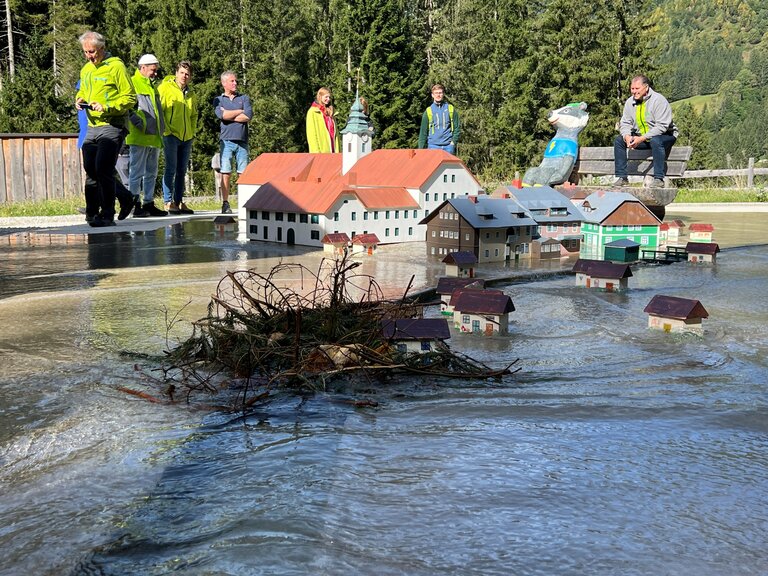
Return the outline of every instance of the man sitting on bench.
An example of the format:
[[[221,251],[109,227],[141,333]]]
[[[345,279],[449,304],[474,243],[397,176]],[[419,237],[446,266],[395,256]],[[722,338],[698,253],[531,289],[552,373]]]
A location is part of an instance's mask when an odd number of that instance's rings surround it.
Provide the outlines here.
[[[632,96],[626,100],[619,126],[619,133],[614,142],[614,156],[616,181],[613,186],[627,186],[629,183],[627,175],[627,149],[651,149],[653,161],[653,181],[649,186],[655,188],[664,188],[665,168],[666,159],[678,135],[678,131],[673,121],[671,107],[666,98],[652,89],[646,76],[640,75],[632,79],[630,89]]]

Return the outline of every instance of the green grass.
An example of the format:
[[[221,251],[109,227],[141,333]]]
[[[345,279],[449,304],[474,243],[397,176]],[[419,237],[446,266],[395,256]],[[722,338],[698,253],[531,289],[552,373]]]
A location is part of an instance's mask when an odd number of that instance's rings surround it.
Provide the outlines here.
[[[764,188],[742,189],[708,188],[691,189],[681,188],[678,192],[674,202],[677,203],[723,203],[746,202],[764,202],[768,201],[768,193]]]
[[[28,201],[0,204],[0,217],[23,217],[56,216],[78,214],[78,208],[84,207],[84,200],[81,196],[57,200],[35,201]],[[209,196],[207,197],[189,197],[184,199],[192,209],[205,211],[212,210],[220,210],[221,202]],[[236,208],[236,195],[229,199],[234,211]],[[162,206],[160,200],[156,199],[155,203],[158,207]]]
[[[689,104],[697,114],[701,114],[705,108],[714,109],[718,108],[720,104],[717,94],[710,94],[706,95],[699,95],[676,101],[671,104],[673,112],[683,104]]]

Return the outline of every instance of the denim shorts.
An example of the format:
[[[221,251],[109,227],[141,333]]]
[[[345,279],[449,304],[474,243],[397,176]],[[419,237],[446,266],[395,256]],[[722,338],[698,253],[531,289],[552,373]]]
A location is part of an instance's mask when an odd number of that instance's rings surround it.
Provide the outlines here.
[[[237,173],[242,174],[245,170],[248,163],[248,146],[240,141],[224,140],[220,142],[220,172],[227,174],[232,173],[232,158],[235,157],[237,165]]]

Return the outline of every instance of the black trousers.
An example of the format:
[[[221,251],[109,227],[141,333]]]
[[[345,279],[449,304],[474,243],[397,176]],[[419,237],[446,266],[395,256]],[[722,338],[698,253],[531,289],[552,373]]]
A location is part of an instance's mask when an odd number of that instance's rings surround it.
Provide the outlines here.
[[[86,213],[89,217],[99,215],[106,220],[114,220],[116,189],[115,168],[118,156],[125,134],[125,129],[118,127],[108,125],[104,126],[88,127],[87,134],[82,146],[83,165],[87,176],[85,187]]]

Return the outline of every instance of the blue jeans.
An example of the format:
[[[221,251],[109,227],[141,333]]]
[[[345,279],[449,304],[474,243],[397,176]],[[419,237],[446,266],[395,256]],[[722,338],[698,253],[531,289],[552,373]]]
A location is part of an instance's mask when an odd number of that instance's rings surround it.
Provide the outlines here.
[[[242,174],[246,169],[248,162],[248,145],[240,141],[226,140],[220,142],[220,172],[223,174],[228,174],[232,172],[232,163],[233,155],[236,162],[236,169],[238,174]]]
[[[653,167],[653,178],[663,180],[665,177],[665,169],[666,159],[670,151],[676,140],[676,136],[665,134],[653,137],[639,145],[634,149],[648,150],[652,149]],[[618,178],[627,178],[627,146],[622,135],[618,135],[614,141],[614,150],[615,176]]]
[[[185,189],[185,177],[191,151],[192,144],[192,140],[182,141],[173,135],[163,136],[165,163],[165,167],[163,179],[163,195],[165,203],[173,202],[177,204],[182,202]]]
[[[432,144],[428,143],[427,148],[430,149],[439,149],[444,150],[449,153],[455,155],[455,144],[451,143],[450,144],[442,145]]]
[[[134,198],[138,199],[143,190],[143,203],[153,203],[154,192],[159,160],[160,149],[150,146],[130,145],[130,152],[129,181],[129,189]]]

